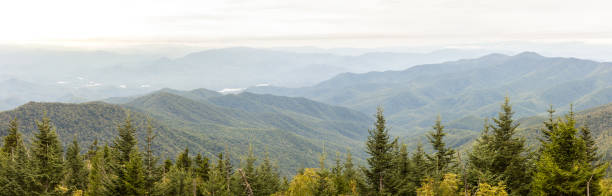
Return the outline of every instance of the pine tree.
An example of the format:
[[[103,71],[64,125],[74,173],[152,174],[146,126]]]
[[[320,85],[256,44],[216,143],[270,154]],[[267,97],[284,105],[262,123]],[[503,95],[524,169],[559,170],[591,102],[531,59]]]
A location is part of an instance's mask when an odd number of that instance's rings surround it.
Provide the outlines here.
[[[55,128],[51,123],[49,118],[47,118],[45,114],[41,121],[37,121],[36,123],[39,133],[35,135],[35,139],[33,143],[33,149],[32,147],[33,157],[34,175],[36,179],[36,188],[33,190],[39,194],[50,194],[55,193],[56,187],[60,184],[63,177],[62,147],[57,137]]]
[[[392,152],[394,144],[389,137],[388,130],[385,125],[386,121],[383,115],[383,109],[379,106],[377,109],[375,128],[368,131],[369,133],[368,139],[366,143],[366,151],[370,156],[367,160],[369,167],[368,169],[364,169],[367,179],[367,181],[373,193],[377,193],[382,194],[387,192],[386,189],[391,188],[392,168],[393,152]]]
[[[145,154],[143,162],[144,166],[145,174],[145,185],[146,195],[152,195],[152,193],[155,183],[161,179],[161,175],[160,168],[158,168],[157,163],[160,160],[153,153],[152,146],[153,148],[153,141],[156,136],[153,132],[153,128],[151,124],[151,119],[147,119],[146,139]]]
[[[495,154],[495,150],[492,146],[492,136],[490,133],[490,125],[488,119],[485,119],[483,129],[481,134],[472,147],[472,151],[468,153],[467,171],[469,184],[473,187],[483,183],[489,184],[499,180],[492,171],[493,171],[492,167],[493,165]]]
[[[87,160],[90,160],[97,154],[99,146],[98,148],[98,139],[96,138],[89,147],[87,153]]]
[[[417,147],[411,158],[411,162],[412,162],[414,168],[411,180],[414,185],[420,185],[424,179],[426,175],[426,171],[428,167],[427,163],[426,154],[423,149],[423,145],[420,141],[417,143]]]
[[[145,177],[142,160],[140,153],[136,151],[132,151],[129,158],[129,162],[125,166],[122,172],[117,176],[121,179],[122,185],[120,189],[122,195],[129,195],[134,196],[141,195],[145,195],[146,192],[145,187]]]
[[[393,191],[394,189],[393,195],[414,195],[416,192],[416,185],[412,182],[413,167],[407,150],[407,146],[404,144],[402,144],[399,151],[398,155],[396,158],[395,171],[393,180],[394,184]]]
[[[88,177],[88,182],[87,189],[85,195],[93,196],[100,195],[108,195],[105,185],[107,182],[104,177],[106,173],[104,165],[105,164],[104,159],[104,152],[102,151],[95,150],[95,155],[90,158],[91,168]],[[104,149],[108,149],[107,147]]]
[[[580,128],[580,139],[584,140],[585,146],[586,154],[585,154],[587,162],[594,166],[598,165],[598,163],[601,159],[602,157],[598,152],[598,148],[594,139],[592,136],[592,134],[588,125],[586,125]]]
[[[186,149],[180,154],[179,155],[176,160],[176,164],[175,164],[178,169],[182,169],[188,171],[192,170],[191,169],[192,160],[191,159],[189,156],[189,150],[188,148],[184,148]]]
[[[204,181],[208,181],[209,177],[208,176],[210,168],[209,165],[209,161],[208,157],[201,157],[203,156],[199,153],[198,153],[195,159],[195,171],[196,175]]]
[[[537,171],[534,176],[532,187],[534,194],[541,195],[585,195],[587,185],[596,185],[603,175],[607,166],[593,167],[587,157],[587,153],[585,141],[577,136],[578,131],[575,126],[574,112],[570,110],[569,114],[565,115],[565,121],[559,119],[550,135],[550,141],[542,144],[540,152],[541,152],[540,159],[536,162]],[[592,189],[596,186],[589,186],[592,195],[596,195],[597,189]]]
[[[10,158],[13,158],[19,145],[23,145],[23,142],[21,136],[18,129],[19,126],[17,118],[13,118],[9,123],[8,131],[8,135],[4,137],[4,144],[2,150],[4,152],[8,154]]]
[[[431,155],[426,155],[428,162],[430,174],[434,179],[436,181],[441,181],[443,177],[446,173],[453,172],[455,166],[454,163],[454,157],[455,151],[450,148],[447,148],[445,143],[443,140],[446,134],[444,131],[444,126],[441,125],[441,120],[439,116],[438,117],[435,124],[433,127],[434,131],[429,133],[427,136],[435,152]]]
[[[509,194],[516,195],[524,195],[529,193],[530,169],[529,165],[531,153],[527,150],[524,139],[516,136],[516,128],[520,125],[514,122],[512,108],[509,103],[509,99],[507,96],[504,102],[501,106],[501,112],[499,112],[498,117],[493,119],[493,125],[490,125],[490,134],[487,128],[483,134],[474,152],[480,154],[470,157],[470,164],[471,168],[476,169],[481,176],[487,181],[491,178],[489,184],[496,184],[501,181],[508,185]]]
[[[137,145],[137,140],[135,136],[136,130],[132,125],[132,120],[128,112],[123,124],[119,125],[117,129],[118,131],[118,137],[114,140],[112,148],[116,151],[116,159],[120,165],[124,165],[130,161],[130,156],[135,149],[136,151]]]
[[[256,170],[256,175],[255,180],[256,184],[254,190],[253,190],[255,195],[270,195],[280,190],[280,179],[279,174],[276,167],[272,165],[271,161],[270,161],[268,153],[266,152],[263,160]]]
[[[88,173],[85,168],[85,164],[83,158],[80,154],[80,148],[76,136],[74,136],[72,144],[68,148],[66,154],[66,160],[65,165],[66,177],[65,184],[70,191],[69,194],[78,190],[85,190],[87,185],[87,179]]]

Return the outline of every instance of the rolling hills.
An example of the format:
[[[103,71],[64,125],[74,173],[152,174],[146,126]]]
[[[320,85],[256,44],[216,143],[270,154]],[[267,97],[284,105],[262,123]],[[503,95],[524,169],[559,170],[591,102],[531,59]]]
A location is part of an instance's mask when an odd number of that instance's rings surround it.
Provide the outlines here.
[[[525,52],[513,56],[493,54],[474,59],[469,59],[436,64],[430,64],[415,66],[402,71],[371,72],[362,74],[345,73],[313,86],[300,88],[266,87],[255,87],[248,89],[249,92],[274,94],[283,96],[304,97],[325,103],[347,107],[366,113],[373,113],[377,105],[381,105],[385,108],[389,121],[394,127],[394,134],[406,136],[421,135],[430,127],[438,114],[442,116],[443,122],[451,124],[460,119],[469,118],[481,119],[495,115],[504,96],[509,96],[518,117],[527,117],[544,113],[549,105],[560,107],[559,111],[566,111],[571,103],[580,110],[612,102],[612,63],[601,62],[572,58],[545,57],[533,52]],[[463,123],[463,127],[478,127]],[[483,121],[471,120],[481,125]]]
[[[282,166],[281,171],[286,175],[301,167],[313,166],[317,164],[318,157],[324,148],[329,153],[352,151],[357,161],[361,161],[363,157],[362,147],[369,127],[373,120],[368,116],[354,110],[320,103],[306,99],[244,93],[235,95],[223,95],[204,89],[185,91],[164,89],[142,96],[110,99],[123,104],[96,102],[77,104],[51,103],[29,103],[12,110],[0,113],[0,126],[6,127],[9,120],[13,117],[18,117],[22,125],[22,132],[30,139],[36,131],[34,121],[41,119],[45,111],[58,129],[58,133],[63,143],[69,142],[75,133],[83,145],[88,145],[96,138],[103,142],[108,142],[115,137],[116,125],[122,122],[128,109],[140,130],[138,134],[142,145],[144,134],[145,118],[150,117],[158,137],[154,147],[159,150],[161,156],[173,155],[187,147],[193,152],[204,152],[209,158],[220,152],[229,152],[235,164],[239,164],[250,144],[254,144],[256,154],[262,156],[266,152]]]

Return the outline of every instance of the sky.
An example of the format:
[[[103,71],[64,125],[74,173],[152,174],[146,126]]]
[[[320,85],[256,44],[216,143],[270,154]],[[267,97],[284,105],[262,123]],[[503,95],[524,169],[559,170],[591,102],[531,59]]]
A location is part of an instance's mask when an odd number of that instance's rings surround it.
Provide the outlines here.
[[[70,47],[117,47],[133,45],[188,45],[200,47],[250,46],[257,47],[307,46],[326,47],[380,47],[460,44],[517,41],[542,42],[579,42],[593,44],[612,44],[612,1],[606,0],[599,1],[529,0],[300,0],[134,0],[56,0],[52,1],[12,0],[0,0],[0,44],[65,46]]]

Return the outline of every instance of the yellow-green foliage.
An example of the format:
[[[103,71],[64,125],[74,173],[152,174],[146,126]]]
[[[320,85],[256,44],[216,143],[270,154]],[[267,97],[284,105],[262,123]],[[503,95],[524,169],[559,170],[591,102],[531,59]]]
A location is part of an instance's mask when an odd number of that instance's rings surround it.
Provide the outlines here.
[[[434,182],[432,178],[429,178],[425,179],[420,188],[417,189],[417,196],[434,196]]]
[[[317,185],[317,182],[319,177],[316,171],[316,169],[312,168],[306,168],[303,173],[296,175],[292,181],[291,182],[288,190],[284,193],[281,193],[277,195],[296,196],[306,196],[313,195]]]
[[[606,178],[608,179],[604,179],[600,180],[599,184],[601,193],[600,195],[603,196],[612,196],[612,179]]]
[[[478,185],[478,189],[475,195],[478,196],[507,196],[508,194],[505,189],[506,189],[506,186],[501,182],[499,182],[497,186],[492,186],[486,183],[481,183]]]

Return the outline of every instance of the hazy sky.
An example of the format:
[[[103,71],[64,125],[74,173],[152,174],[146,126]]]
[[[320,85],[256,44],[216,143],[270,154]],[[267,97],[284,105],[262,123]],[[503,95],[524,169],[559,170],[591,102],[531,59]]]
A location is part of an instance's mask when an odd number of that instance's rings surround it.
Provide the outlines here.
[[[577,41],[589,43],[612,43],[612,1],[606,0],[599,1],[527,0],[310,0],[164,0],[100,0],[96,1],[74,0],[33,1],[29,0],[1,0],[0,13],[0,44],[41,44],[73,46],[101,47],[146,44],[187,44],[207,47],[246,46],[266,47],[283,46],[356,47],[373,47],[513,41],[557,42]]]

